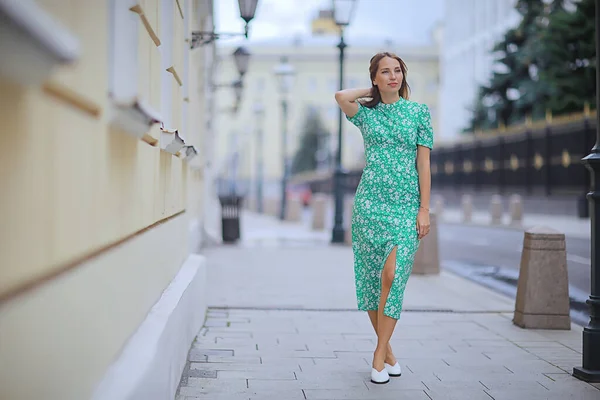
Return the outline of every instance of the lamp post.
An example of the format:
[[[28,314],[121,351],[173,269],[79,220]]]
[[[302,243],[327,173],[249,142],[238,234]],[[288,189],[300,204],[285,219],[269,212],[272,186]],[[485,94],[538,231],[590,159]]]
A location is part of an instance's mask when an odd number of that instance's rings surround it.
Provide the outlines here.
[[[582,367],[573,368],[573,375],[577,378],[589,382],[600,382],[600,218],[600,172],[600,113],[597,113],[596,142],[589,155],[581,160],[590,171],[591,179],[591,190],[587,196],[590,206],[591,234],[591,292],[587,302],[590,308],[590,320],[588,324],[583,330],[583,359]],[[596,32],[596,60],[600,52],[600,1],[596,0],[595,4]],[[597,105],[600,98],[600,68],[596,67],[596,93]]]
[[[287,57],[283,56],[279,64],[275,67],[274,72],[278,79],[281,98],[281,106],[282,112],[281,116],[282,128],[282,158],[283,166],[282,187],[280,213],[280,219],[284,220],[285,218],[287,202],[287,183],[289,172],[289,165],[287,153],[287,128],[288,108],[287,95],[291,89],[295,73],[294,67],[289,63]]]
[[[263,129],[262,125],[264,114],[264,105],[260,102],[255,102],[254,111],[256,122],[257,150],[256,148],[256,175],[257,179],[256,186],[257,211],[262,214],[263,210],[263,152]]]
[[[258,2],[258,0],[238,0],[240,16],[245,22],[244,33],[237,33],[214,32],[214,30],[208,31],[192,31],[192,39],[190,47],[193,49],[203,45],[208,44],[216,40],[226,37],[244,36],[248,39],[250,21],[254,18]]]
[[[339,109],[339,119],[336,161],[334,175],[334,187],[335,209],[334,226],[332,232],[332,243],[344,243],[343,209],[343,202],[344,192],[343,183],[344,173],[342,169],[342,143],[343,114],[341,109]],[[349,24],[353,14],[356,2],[353,0],[334,0],[334,16],[335,22],[340,30],[340,41],[337,47],[339,48],[339,89],[343,90],[344,74],[344,52],[346,45],[344,41],[344,30]]]
[[[251,55],[247,49],[243,47],[238,47],[233,53],[232,55],[234,59],[235,64],[239,74],[240,74],[240,78],[244,76],[248,69],[249,64],[249,60]]]

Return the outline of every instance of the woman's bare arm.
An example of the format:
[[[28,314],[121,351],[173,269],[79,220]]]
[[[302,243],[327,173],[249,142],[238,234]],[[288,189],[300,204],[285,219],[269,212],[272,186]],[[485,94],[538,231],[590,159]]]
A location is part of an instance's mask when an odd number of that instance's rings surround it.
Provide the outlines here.
[[[417,165],[420,194],[421,201],[420,206],[428,211],[430,207],[431,179],[430,154],[430,148],[423,146],[417,146]]]
[[[335,97],[336,101],[344,113],[349,117],[353,117],[358,111],[358,105],[356,102],[357,99],[371,96],[371,88],[366,89],[346,89],[339,91],[335,93]]]

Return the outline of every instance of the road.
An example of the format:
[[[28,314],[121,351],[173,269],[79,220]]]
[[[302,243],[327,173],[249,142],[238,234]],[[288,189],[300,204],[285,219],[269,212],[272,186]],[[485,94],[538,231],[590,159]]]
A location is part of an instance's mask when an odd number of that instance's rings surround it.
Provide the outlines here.
[[[440,257],[443,267],[510,295],[515,295],[520,263],[523,239],[523,232],[515,230],[448,224],[440,224],[438,231],[439,235]],[[589,239],[573,238],[567,236],[566,240],[569,283],[572,309],[581,312],[579,318],[572,314],[573,318],[579,323],[585,323],[587,316],[587,307],[584,303],[590,291],[590,243]]]
[[[441,224],[439,229],[440,249],[440,259],[462,262],[475,266],[493,266],[518,271],[519,270],[523,239],[523,233],[517,230]],[[587,293],[590,289],[590,240],[584,239],[567,237],[567,260],[570,285]]]

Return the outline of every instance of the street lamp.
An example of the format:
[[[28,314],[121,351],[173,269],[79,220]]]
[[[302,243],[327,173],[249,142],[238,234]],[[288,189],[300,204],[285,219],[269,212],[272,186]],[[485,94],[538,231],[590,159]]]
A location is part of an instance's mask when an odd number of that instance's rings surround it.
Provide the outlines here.
[[[238,0],[240,16],[245,22],[244,33],[219,33],[212,31],[193,31],[192,36],[191,49],[194,49],[199,46],[210,43],[223,37],[245,36],[248,39],[249,27],[250,21],[254,18],[258,2],[258,0]]]
[[[250,55],[251,55],[247,49],[243,47],[238,47],[232,55],[233,55],[236,67],[241,77],[247,72],[249,64]]]
[[[343,211],[343,202],[344,192],[343,183],[344,173],[342,169],[342,137],[343,117],[342,110],[338,109],[339,119],[336,161],[334,176],[335,217],[334,218],[334,225],[332,233],[332,243],[344,243]],[[334,16],[335,22],[340,30],[340,41],[337,47],[339,48],[339,89],[342,90],[344,86],[344,51],[346,44],[344,41],[344,29],[348,26],[353,15],[356,2],[355,0],[333,0],[334,4]]]
[[[287,95],[292,88],[295,72],[294,67],[289,63],[287,57],[283,56],[279,64],[275,67],[274,72],[278,80],[281,98],[282,118],[282,155],[283,167],[282,188],[282,192],[280,212],[280,219],[285,220],[285,215],[287,199],[287,183],[289,172],[289,165],[287,154],[287,118],[288,110]]]
[[[249,65],[249,61],[251,54],[248,50],[243,47],[238,47],[232,54],[235,64],[239,74],[239,79],[236,80],[230,83],[222,84],[213,84],[212,86],[213,90],[220,88],[226,87],[234,89],[235,99],[234,112],[236,112],[240,104],[243,91],[243,78],[247,71]]]
[[[587,302],[590,307],[590,320],[588,324],[583,330],[583,365],[573,369],[573,375],[577,378],[587,382],[600,382],[600,218],[600,172],[600,113],[597,113],[596,142],[589,155],[581,160],[590,171],[591,179],[591,190],[587,196],[590,206],[591,234],[591,292]],[[596,1],[595,13],[596,21],[596,59],[600,53],[600,3]],[[600,100],[600,68],[596,68],[596,99],[598,105]]]
[[[234,90],[237,105],[241,102],[241,99],[243,91],[243,83],[241,79],[234,81],[231,85],[231,86]]]
[[[262,124],[264,116],[264,106],[260,101],[256,101],[253,112],[254,111],[256,122],[257,149],[256,150],[256,180],[257,211],[262,214],[263,211],[263,147],[263,129]]]

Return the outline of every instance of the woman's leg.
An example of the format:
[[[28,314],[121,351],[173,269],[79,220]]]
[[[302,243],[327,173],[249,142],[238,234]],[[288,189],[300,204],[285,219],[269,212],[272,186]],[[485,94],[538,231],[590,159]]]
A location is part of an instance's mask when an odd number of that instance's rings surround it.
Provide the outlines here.
[[[390,344],[388,343],[386,356],[385,358],[385,362],[393,366],[397,361],[394,355]],[[377,326],[378,314],[378,310],[368,310],[368,315],[376,334],[377,334]]]
[[[385,263],[382,273],[381,280],[381,294],[377,318],[377,328],[376,330],[378,338],[377,346],[374,355],[373,366],[378,372],[384,368],[384,364],[390,339],[393,333],[397,320],[387,316],[383,313],[388,296],[395,277],[396,259],[396,247],[394,247]]]

